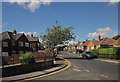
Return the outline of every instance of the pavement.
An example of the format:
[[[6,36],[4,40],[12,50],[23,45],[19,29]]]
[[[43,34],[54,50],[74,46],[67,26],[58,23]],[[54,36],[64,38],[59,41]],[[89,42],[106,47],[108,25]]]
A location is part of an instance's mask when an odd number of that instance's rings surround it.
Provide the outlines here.
[[[120,64],[120,60],[110,59],[106,59],[100,58],[95,60],[99,60],[105,62],[117,64]]]
[[[2,78],[2,82],[9,81],[24,81],[33,79],[38,78],[44,77],[50,75],[54,73],[58,73],[56,71],[68,68],[68,64],[69,62],[68,61],[64,59],[59,58],[55,60],[54,65],[54,66],[48,69],[42,70],[43,71],[38,71],[30,73],[18,75],[13,76],[5,77]]]

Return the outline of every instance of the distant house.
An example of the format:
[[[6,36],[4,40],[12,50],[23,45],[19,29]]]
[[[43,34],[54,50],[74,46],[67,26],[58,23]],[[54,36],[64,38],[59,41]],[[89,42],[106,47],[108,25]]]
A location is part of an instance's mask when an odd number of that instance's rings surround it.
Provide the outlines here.
[[[95,40],[90,40],[87,45],[87,51],[91,50],[96,49],[96,47],[99,41]]]
[[[113,42],[114,44],[116,40],[109,38],[104,38],[97,44],[97,48],[102,47],[109,47],[113,46]]]
[[[67,48],[69,50],[74,50],[75,48],[75,44],[69,44]]]
[[[31,43],[28,39],[24,33],[17,33],[17,31],[15,30],[12,32],[10,32],[8,31],[0,33],[2,34],[2,40],[1,44],[2,42],[1,48],[2,56],[11,56],[13,54],[23,54],[24,53],[33,51],[33,48],[31,47]],[[39,49],[34,49],[37,50]]]
[[[120,36],[115,42],[114,44],[113,42],[113,46],[116,47],[120,47]]]
[[[77,50],[78,49],[82,49],[81,50],[83,49],[82,45],[83,43],[82,42],[78,42],[76,45]]]
[[[87,47],[89,42],[87,39],[84,43],[83,41],[82,48],[82,50],[87,51]]]

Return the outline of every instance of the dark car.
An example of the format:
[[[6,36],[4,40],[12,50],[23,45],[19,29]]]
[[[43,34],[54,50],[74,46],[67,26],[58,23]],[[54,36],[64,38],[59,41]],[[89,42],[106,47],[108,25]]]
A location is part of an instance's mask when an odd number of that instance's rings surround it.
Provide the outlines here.
[[[79,54],[83,52],[81,49],[77,49],[76,52],[76,54]]]
[[[83,51],[85,52],[81,53],[81,57],[86,59],[89,58],[97,58],[97,55],[93,54],[94,53],[87,51]]]

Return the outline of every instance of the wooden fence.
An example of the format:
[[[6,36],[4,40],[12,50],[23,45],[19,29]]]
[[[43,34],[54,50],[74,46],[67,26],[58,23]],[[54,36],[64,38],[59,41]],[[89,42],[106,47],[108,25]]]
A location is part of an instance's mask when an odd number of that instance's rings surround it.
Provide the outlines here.
[[[43,52],[37,51],[39,52],[33,52],[33,54],[32,54],[34,57],[36,62],[43,62],[47,61],[52,60],[55,58],[54,53],[50,52],[46,52],[48,53],[41,51]],[[2,59],[2,65],[7,65],[20,63],[19,60],[20,55],[18,54],[13,54],[15,55],[7,56],[3,56]]]

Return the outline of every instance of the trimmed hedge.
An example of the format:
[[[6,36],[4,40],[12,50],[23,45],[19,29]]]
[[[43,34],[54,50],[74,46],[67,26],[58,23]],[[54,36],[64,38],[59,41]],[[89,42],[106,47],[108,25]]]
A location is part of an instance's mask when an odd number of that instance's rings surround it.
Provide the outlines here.
[[[101,58],[110,58],[119,59],[120,57],[119,53],[120,54],[119,50],[120,52],[120,47],[114,47],[110,48],[101,48],[93,50],[90,51],[96,54],[99,54],[97,55]]]

